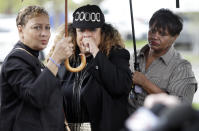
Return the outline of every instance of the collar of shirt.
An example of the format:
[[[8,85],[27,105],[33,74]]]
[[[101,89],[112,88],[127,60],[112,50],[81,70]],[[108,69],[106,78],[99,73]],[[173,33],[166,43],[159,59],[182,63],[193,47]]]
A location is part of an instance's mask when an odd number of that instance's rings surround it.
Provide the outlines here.
[[[36,57],[40,56],[39,55],[39,51],[34,50],[27,46],[25,44],[20,41],[19,40],[15,46],[15,48],[22,48],[26,50]]]
[[[172,58],[175,52],[175,50],[173,46],[174,45],[172,45],[169,50],[168,50],[166,54],[162,55],[160,58],[167,66],[169,62]],[[143,47],[142,47],[138,54],[138,57],[144,57],[144,53],[148,50],[149,50],[149,45],[147,44]]]

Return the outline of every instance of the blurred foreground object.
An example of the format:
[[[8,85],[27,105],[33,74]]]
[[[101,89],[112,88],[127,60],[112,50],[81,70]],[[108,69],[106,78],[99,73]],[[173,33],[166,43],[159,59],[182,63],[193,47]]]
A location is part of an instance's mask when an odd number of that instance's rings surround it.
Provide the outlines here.
[[[144,107],[141,107],[132,114],[126,122],[126,126],[129,131],[148,131],[148,130],[153,128],[157,126],[159,121],[159,117],[166,108],[172,107],[180,103],[180,102],[177,97],[168,95],[166,93],[162,93],[160,94],[156,94],[148,95],[145,100],[144,103]]]
[[[178,98],[178,97],[170,95],[168,95],[165,93],[162,93],[158,94],[152,94],[146,97],[145,102],[144,100],[144,105],[145,107],[150,109],[151,108],[156,104],[159,104],[160,103],[165,105],[169,107],[170,107],[180,104],[180,102]]]
[[[126,123],[126,127],[128,131],[195,131],[199,130],[199,124],[198,126],[199,120],[199,111],[193,109],[191,105],[184,104],[180,103],[180,102],[177,97],[168,95],[163,93],[161,94],[155,94],[147,96],[144,103],[144,107],[141,107],[137,110],[127,119]]]

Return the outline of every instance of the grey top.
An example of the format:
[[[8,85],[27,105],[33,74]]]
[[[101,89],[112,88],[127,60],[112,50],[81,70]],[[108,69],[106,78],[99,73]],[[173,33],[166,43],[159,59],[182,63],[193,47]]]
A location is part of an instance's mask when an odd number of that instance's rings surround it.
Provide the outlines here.
[[[191,64],[187,60],[183,59],[179,53],[175,50],[173,46],[172,46],[166,54],[157,59],[149,66],[147,70],[145,70],[146,59],[143,53],[150,49],[147,43],[138,53],[138,55],[137,60],[138,60],[141,72],[153,83],[160,88],[169,94],[172,95],[178,96],[181,101],[187,103],[192,103],[193,97],[197,89],[197,82],[193,73]],[[144,91],[140,94],[136,94],[136,99],[132,99],[133,106],[136,108],[143,105],[144,100],[147,95],[147,92],[143,90]],[[134,57],[132,54],[130,61],[130,66],[132,73],[134,70]]]

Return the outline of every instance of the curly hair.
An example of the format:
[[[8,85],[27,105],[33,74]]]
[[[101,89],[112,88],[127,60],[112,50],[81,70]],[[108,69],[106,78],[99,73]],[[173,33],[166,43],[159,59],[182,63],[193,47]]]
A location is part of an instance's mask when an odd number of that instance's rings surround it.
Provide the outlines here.
[[[42,7],[35,5],[31,6],[28,6],[24,8],[19,11],[17,16],[16,19],[16,23],[17,27],[19,25],[23,26],[27,23],[29,19],[42,15],[45,15],[49,17],[49,15],[47,11]]]
[[[120,34],[111,24],[107,24],[105,23],[101,28],[101,39],[99,47],[99,50],[106,54],[108,56],[112,48],[124,48],[125,46]],[[58,33],[55,38],[54,40],[54,44],[51,49],[49,53],[46,58],[46,63],[51,55],[52,55],[57,42],[62,39],[65,35],[65,26],[63,23],[58,29]],[[77,45],[76,38],[76,29],[72,27],[72,23],[69,23],[68,26],[68,35],[72,37],[72,42],[74,45],[74,50],[73,54],[70,59],[75,59],[76,53],[79,49]]]

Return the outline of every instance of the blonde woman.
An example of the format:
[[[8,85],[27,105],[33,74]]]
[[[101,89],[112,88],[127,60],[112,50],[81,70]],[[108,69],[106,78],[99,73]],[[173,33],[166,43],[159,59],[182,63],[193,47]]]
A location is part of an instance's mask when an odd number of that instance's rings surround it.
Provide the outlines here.
[[[64,131],[64,129],[63,96],[62,98],[60,87],[60,81],[56,76],[58,71],[58,67],[61,62],[72,54],[72,44],[70,38],[64,38],[57,42],[54,51],[45,67],[41,63],[38,58],[39,51],[43,50],[47,46],[50,36],[50,29],[49,16],[46,10],[39,6],[29,6],[20,10],[17,16],[16,21],[17,26],[19,35],[19,40],[16,44],[13,49],[8,55],[5,59],[1,69],[0,80],[1,99],[0,116],[0,130],[3,131]]]

